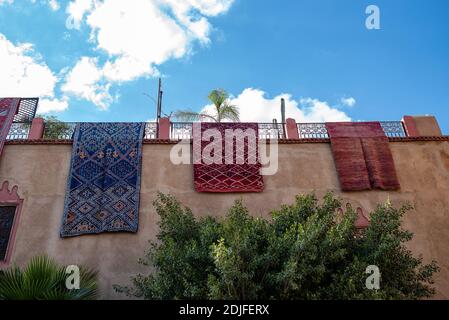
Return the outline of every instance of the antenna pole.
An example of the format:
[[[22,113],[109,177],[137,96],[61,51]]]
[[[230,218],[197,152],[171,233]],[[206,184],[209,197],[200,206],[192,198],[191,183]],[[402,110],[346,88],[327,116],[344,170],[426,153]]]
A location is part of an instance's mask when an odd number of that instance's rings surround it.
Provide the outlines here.
[[[286,120],[286,111],[285,100],[283,97],[281,100],[281,125],[283,128],[283,133],[282,138],[285,138],[285,134],[286,130],[285,126]]]
[[[281,119],[282,123],[285,123],[286,121],[285,104],[285,100],[283,97],[281,100]]]
[[[158,87],[158,92],[157,109],[157,121],[159,124],[160,117],[161,119],[162,103],[162,93],[163,95],[162,87],[162,83],[161,78],[159,78]]]

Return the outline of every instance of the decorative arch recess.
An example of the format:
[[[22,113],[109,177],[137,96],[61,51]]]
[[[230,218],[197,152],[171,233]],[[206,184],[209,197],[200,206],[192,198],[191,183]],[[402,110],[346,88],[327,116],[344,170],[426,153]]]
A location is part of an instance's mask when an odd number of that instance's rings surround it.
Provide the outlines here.
[[[10,265],[11,258],[15,242],[16,233],[21,212],[23,204],[23,199],[21,199],[18,193],[18,186],[13,186],[10,190],[8,181],[4,181],[0,189],[0,207],[15,207],[14,214],[12,221],[4,221],[4,223],[12,223],[7,239],[6,252],[0,256],[0,266]],[[8,226],[4,225],[5,226],[0,226],[0,228],[5,228]]]
[[[370,225],[370,221],[366,216],[363,209],[361,207],[357,207],[356,211],[357,215],[357,218],[355,222],[355,227],[360,230],[361,229],[365,229]],[[343,209],[341,208],[340,207],[337,211],[337,221],[342,221],[344,213]],[[351,204],[347,202],[346,207],[347,211],[348,209],[352,208]]]
[[[368,219],[364,213],[364,210],[360,207],[358,207],[356,211],[357,213],[357,219],[355,223],[356,228],[360,229],[364,229],[368,227],[370,224],[370,220]]]

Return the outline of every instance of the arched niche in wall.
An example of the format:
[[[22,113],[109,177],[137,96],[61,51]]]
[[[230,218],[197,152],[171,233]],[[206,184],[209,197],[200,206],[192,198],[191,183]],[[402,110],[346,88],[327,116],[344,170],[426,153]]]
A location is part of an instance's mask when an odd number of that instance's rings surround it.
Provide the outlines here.
[[[18,223],[23,203],[23,199],[21,199],[18,193],[18,187],[14,186],[10,189],[8,181],[4,181],[0,189],[0,266],[8,265],[10,262],[13,250]]]
[[[357,229],[364,229],[368,227],[370,223],[370,221],[365,214],[363,208],[359,206],[355,210],[357,214],[357,218],[355,222],[355,225]],[[349,210],[353,210],[353,206],[348,201],[345,206],[346,211],[341,208],[338,209],[336,213],[336,220],[339,224],[343,219],[344,213]]]
[[[360,207],[359,206],[356,210],[357,214],[357,219],[355,223],[356,228],[360,229],[364,229],[368,227],[370,223],[369,219],[368,219],[364,213],[364,210]]]

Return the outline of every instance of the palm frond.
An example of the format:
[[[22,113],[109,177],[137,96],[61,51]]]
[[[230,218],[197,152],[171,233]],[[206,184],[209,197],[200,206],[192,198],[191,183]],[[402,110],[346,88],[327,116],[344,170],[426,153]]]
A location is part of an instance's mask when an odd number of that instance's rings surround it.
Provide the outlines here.
[[[200,113],[192,111],[178,111],[173,114],[173,117],[179,120],[188,122],[193,121],[198,121],[200,118]]]
[[[28,300],[35,299],[54,300],[87,299],[94,299],[98,297],[97,282],[97,273],[91,270],[80,268],[80,289],[69,290],[66,286],[66,280],[68,275],[65,273],[66,268],[57,264],[51,259],[46,256],[38,256],[31,259],[27,266],[23,270],[17,267],[13,267],[0,273],[0,299],[19,300],[27,299]]]
[[[14,266],[14,267],[4,271],[0,274],[0,300],[11,299],[9,298],[14,297],[18,300],[23,300],[27,298],[22,289],[23,279],[23,275],[21,271],[18,267]]]
[[[208,118],[216,122],[218,121],[215,117],[205,113],[190,111],[176,111],[173,116],[177,119],[188,122],[200,121],[203,118]]]
[[[217,109],[221,107],[226,101],[229,97],[229,94],[223,89],[215,89],[217,90],[212,90],[208,97],[209,100],[214,104]]]
[[[222,120],[227,119],[235,122],[239,122],[240,120],[240,115],[238,107],[234,105],[228,104],[228,102],[226,102],[221,106],[220,111],[219,119]]]
[[[203,120],[205,117],[215,122],[220,122],[225,119],[227,119],[236,122],[240,121],[239,113],[239,109],[234,105],[230,104],[229,94],[223,89],[215,89],[210,92],[208,98],[212,103],[215,108],[213,115],[206,112],[183,111],[179,111],[175,112],[173,116],[179,120],[188,122],[199,121]]]
[[[32,258],[23,272],[23,287],[26,291],[29,298],[32,299],[32,298],[40,295],[40,293],[45,292],[49,290],[55,286],[55,277],[59,271],[60,267],[52,260],[45,256],[39,256]]]
[[[91,269],[81,268],[80,271],[80,289],[74,291],[75,294],[73,298],[79,300],[93,300],[98,298],[99,292],[97,286],[98,272]]]

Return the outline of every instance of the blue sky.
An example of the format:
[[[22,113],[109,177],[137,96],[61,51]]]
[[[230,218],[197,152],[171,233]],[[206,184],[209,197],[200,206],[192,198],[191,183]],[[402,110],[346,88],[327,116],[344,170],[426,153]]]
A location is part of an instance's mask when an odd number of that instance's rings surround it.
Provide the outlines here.
[[[155,118],[155,103],[143,93],[156,97],[157,77],[162,75],[164,87],[164,112],[186,109],[199,110],[208,105],[207,94],[213,88],[224,88],[232,94],[234,102],[240,107],[243,121],[269,121],[275,117],[279,119],[279,101],[282,96],[287,99],[287,115],[301,121],[370,120],[400,120],[404,114],[434,114],[445,132],[449,131],[448,103],[449,80],[449,0],[422,1],[404,0],[291,0],[287,1],[235,0],[72,0],[0,0],[0,96],[41,96],[41,112],[47,112],[67,121],[146,121]],[[368,30],[365,26],[365,9],[372,3],[380,8],[381,30]]]

